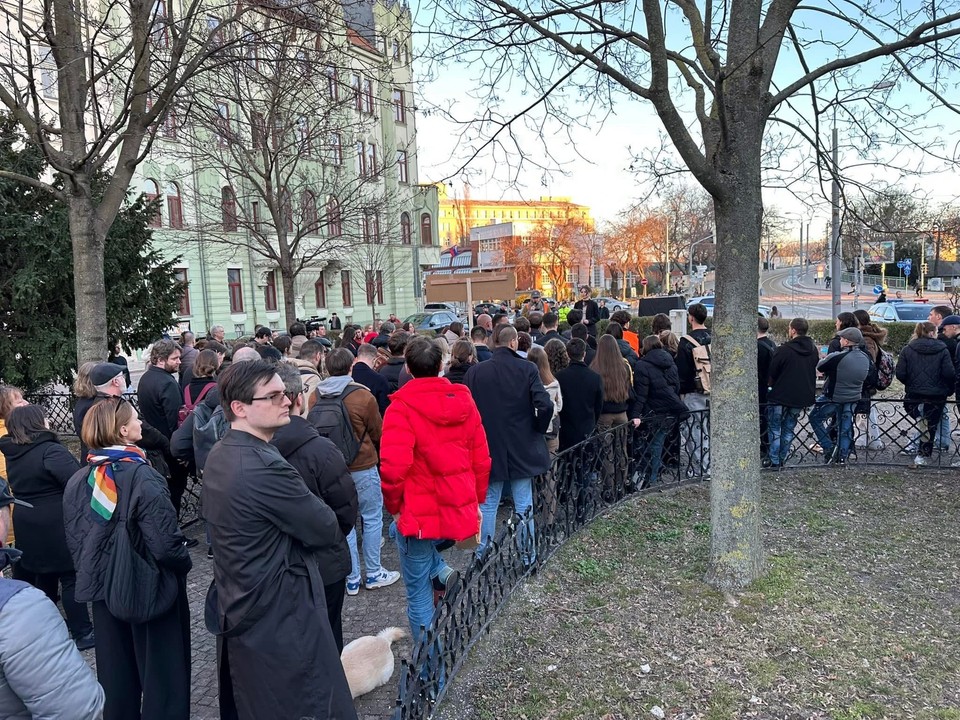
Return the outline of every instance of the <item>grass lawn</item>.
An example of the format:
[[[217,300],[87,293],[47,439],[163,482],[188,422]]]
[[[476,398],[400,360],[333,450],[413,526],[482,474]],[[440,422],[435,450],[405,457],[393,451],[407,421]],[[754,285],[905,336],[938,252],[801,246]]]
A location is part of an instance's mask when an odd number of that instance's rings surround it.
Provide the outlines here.
[[[723,597],[702,582],[709,553],[709,487],[694,486],[630,500],[576,535],[515,597],[451,688],[437,716],[446,720],[688,718],[783,718],[960,720],[960,475],[956,471],[926,472],[849,467],[838,471],[805,470],[764,476],[764,535],[767,558],[767,574],[737,597]]]

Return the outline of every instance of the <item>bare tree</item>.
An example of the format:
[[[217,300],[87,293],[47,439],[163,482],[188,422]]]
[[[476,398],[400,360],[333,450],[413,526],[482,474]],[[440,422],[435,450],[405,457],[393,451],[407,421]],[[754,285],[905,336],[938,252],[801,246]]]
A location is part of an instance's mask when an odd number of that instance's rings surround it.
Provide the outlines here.
[[[712,544],[707,579],[719,589],[739,589],[760,575],[763,565],[757,431],[755,313],[762,211],[761,189],[764,170],[774,170],[777,149],[796,139],[806,141],[821,158],[833,141],[822,140],[821,118],[832,111],[840,121],[861,123],[859,131],[882,124],[895,141],[918,147],[908,108],[887,104],[888,113],[877,112],[885,96],[880,90],[861,94],[863,67],[877,80],[914,82],[924,95],[924,112],[933,104],[949,105],[949,69],[956,65],[960,12],[941,12],[938,4],[846,2],[842,7],[824,0],[801,5],[796,0],[646,1],[639,3],[579,2],[518,3],[507,0],[477,0],[434,5],[437,19],[429,45],[444,58],[478,70],[475,86],[483,95],[484,114],[474,126],[485,144],[475,143],[476,152],[510,141],[515,120],[540,129],[545,145],[553,141],[555,128],[584,120],[583,109],[610,112],[616,100],[635,99],[650,102],[684,167],[713,198],[718,244],[713,354],[715,371],[711,403]],[[502,83],[519,75],[523,88],[521,108],[502,110]],[[870,114],[854,115],[849,104],[859,97],[872,106]],[[832,165],[819,164],[823,181],[836,174]]]
[[[131,179],[167,115],[174,97],[192,77],[211,67],[211,51],[229,41],[229,27],[248,11],[249,5],[217,1],[183,3],[174,16],[166,0],[114,0],[101,4],[51,0],[33,3],[21,0],[1,5],[3,54],[0,58],[0,101],[43,152],[49,165],[66,180],[62,188],[6,170],[1,175],[53,194],[68,205],[73,258],[78,363],[105,357],[107,346],[104,253],[105,237],[129,191]]]

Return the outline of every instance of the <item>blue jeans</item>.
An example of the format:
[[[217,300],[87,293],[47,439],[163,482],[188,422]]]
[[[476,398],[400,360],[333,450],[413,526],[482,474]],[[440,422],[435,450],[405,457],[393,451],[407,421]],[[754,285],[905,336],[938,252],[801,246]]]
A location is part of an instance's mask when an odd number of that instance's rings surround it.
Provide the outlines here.
[[[946,451],[950,450],[951,440],[950,413],[950,407],[946,405],[943,409],[942,415],[938,425],[934,441],[934,447],[939,450]],[[910,441],[908,448],[915,452],[918,452],[921,432],[917,429],[913,429]],[[922,414],[922,407],[920,411]]]
[[[648,430],[647,445],[644,460],[644,472],[648,478],[648,483],[653,484],[658,482],[662,461],[663,449],[666,438],[673,424],[672,418],[658,418],[651,420],[651,426]]]
[[[795,437],[795,428],[802,410],[801,408],[795,408],[779,405],[768,405],[767,410],[769,445],[769,458],[772,466],[780,466],[784,465],[789,454]]]
[[[819,396],[809,417],[810,423],[823,450],[825,459],[833,455],[835,447],[833,442],[830,438],[827,423],[830,418],[838,416],[838,447],[837,458],[845,461],[849,454],[852,443],[853,429],[853,416],[856,402],[846,403],[834,403],[823,396]]]
[[[522,517],[527,515],[527,520],[522,523],[519,532],[519,538],[525,564],[531,564],[535,561],[536,555],[533,539],[534,526],[532,516],[532,478],[510,480],[510,489],[516,513]],[[477,557],[481,556],[496,533],[496,517],[505,482],[490,482],[487,492],[486,498],[481,508],[483,518],[481,525],[481,540],[476,552]]]
[[[379,474],[375,466],[365,470],[350,472],[357,489],[359,513],[363,522],[363,551],[365,572],[368,577],[380,573],[382,569],[380,562],[380,547],[383,525],[383,500]],[[346,536],[353,566],[347,581],[353,583],[359,582],[361,575],[357,542],[357,532],[355,528]]]
[[[399,533],[396,522],[392,522],[389,531],[390,537],[395,541],[398,549],[400,569],[406,590],[407,602],[407,614],[414,643],[419,640],[422,630],[430,625],[434,612],[434,593],[431,579],[445,575],[446,564],[437,550],[435,541],[403,536]]]

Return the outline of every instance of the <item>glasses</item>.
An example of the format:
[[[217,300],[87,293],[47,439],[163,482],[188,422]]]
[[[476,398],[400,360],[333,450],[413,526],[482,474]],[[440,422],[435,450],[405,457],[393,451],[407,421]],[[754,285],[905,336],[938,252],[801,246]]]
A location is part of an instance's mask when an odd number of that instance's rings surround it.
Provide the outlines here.
[[[262,401],[266,400],[271,402],[273,404],[278,405],[282,404],[282,400],[287,394],[283,391],[277,391],[265,396],[251,398],[251,403],[257,401]]]

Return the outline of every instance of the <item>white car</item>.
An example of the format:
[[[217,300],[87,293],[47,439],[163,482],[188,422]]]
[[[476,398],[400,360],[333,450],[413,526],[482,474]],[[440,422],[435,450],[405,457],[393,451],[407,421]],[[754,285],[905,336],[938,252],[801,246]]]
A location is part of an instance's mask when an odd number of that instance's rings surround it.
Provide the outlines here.
[[[707,316],[712,318],[714,309],[715,298],[714,294],[705,296],[693,297],[686,304],[687,308],[696,303],[700,303],[704,305],[707,310]],[[769,318],[771,313],[771,307],[763,305],[758,305],[758,316]]]

